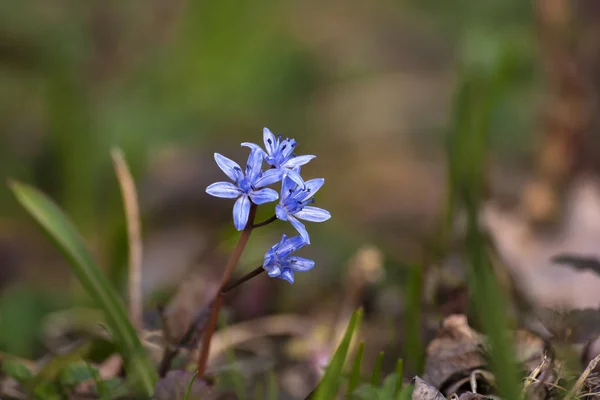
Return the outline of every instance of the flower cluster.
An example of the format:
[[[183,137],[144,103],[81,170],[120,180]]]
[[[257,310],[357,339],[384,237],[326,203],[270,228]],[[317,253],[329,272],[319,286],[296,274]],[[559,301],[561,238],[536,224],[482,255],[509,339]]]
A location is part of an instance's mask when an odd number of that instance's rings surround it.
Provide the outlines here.
[[[245,171],[235,162],[215,152],[215,162],[233,182],[216,182],[207,187],[207,193],[217,197],[236,199],[233,209],[233,221],[237,230],[242,230],[247,226],[251,204],[260,205],[273,202],[279,199],[274,211],[277,219],[290,222],[300,235],[290,238],[284,235],[279,243],[275,245],[266,253],[263,265],[269,276],[283,279],[293,284],[294,272],[310,270],[314,265],[313,261],[290,255],[304,246],[310,244],[310,238],[305,226],[300,220],[312,222],[323,222],[331,217],[330,212],[312,205],[315,201],[314,196],[324,183],[324,179],[320,178],[304,181],[301,175],[301,167],[313,159],[315,155],[304,155],[298,156],[294,153],[297,143],[294,139],[284,138],[280,134],[276,137],[268,128],[263,129],[264,149],[257,144],[244,142],[242,146],[251,148]],[[281,182],[280,195],[268,186]],[[270,167],[263,171],[263,163]]]

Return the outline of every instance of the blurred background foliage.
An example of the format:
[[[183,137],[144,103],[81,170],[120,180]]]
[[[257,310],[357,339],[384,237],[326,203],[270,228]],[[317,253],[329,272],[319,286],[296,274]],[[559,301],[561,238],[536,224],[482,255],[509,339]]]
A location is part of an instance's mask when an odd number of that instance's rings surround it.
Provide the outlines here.
[[[351,260],[360,246],[371,244],[384,254],[385,284],[379,283],[362,294],[367,305],[374,290],[374,313],[365,318],[392,319],[403,313],[405,304],[420,307],[421,290],[406,289],[406,282],[423,283],[413,270],[430,259],[431,241],[446,206],[446,143],[451,130],[454,88],[463,79],[490,72],[507,59],[510,72],[489,118],[490,158],[495,193],[516,205],[523,182],[534,166],[534,141],[547,88],[533,2],[512,0],[444,1],[423,0],[333,1],[234,1],[136,0],[126,1],[29,0],[0,2],[0,176],[18,179],[39,187],[59,203],[83,233],[96,257],[118,287],[125,288],[126,241],[122,206],[108,151],[116,145],[124,150],[139,187],[145,228],[144,289],[149,309],[166,300],[186,277],[200,276],[202,282],[214,282],[235,239],[228,202],[208,198],[203,189],[221,176],[211,157],[217,151],[241,162],[247,153],[238,146],[241,141],[260,141],[263,126],[297,139],[300,153],[319,155],[306,169],[309,177],[323,176],[327,182],[317,201],[334,215],[330,222],[310,226],[313,244],[304,254],[317,260],[315,271],[301,276],[293,287],[263,279],[238,294],[231,306],[237,319],[248,319],[274,312],[296,312],[315,315],[343,297]],[[40,355],[41,317],[70,303],[74,288],[61,259],[24,215],[5,186],[0,186],[0,279],[4,289],[0,309],[3,322],[19,320],[0,332],[0,349],[28,357]],[[284,227],[257,232],[244,257],[243,270],[253,268]],[[384,322],[394,329],[381,332],[381,348],[398,342],[403,321]],[[389,353],[391,369],[399,354]],[[259,219],[270,217],[267,210],[259,210]],[[418,328],[406,340],[418,340]],[[202,303],[200,292],[192,304]]]

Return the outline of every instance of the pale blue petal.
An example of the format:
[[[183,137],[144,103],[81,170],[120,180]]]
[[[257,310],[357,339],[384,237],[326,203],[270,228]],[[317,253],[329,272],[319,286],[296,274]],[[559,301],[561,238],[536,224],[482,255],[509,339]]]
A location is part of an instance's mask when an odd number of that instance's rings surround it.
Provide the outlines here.
[[[296,170],[288,169],[286,170],[285,171],[285,176],[292,180],[294,182],[302,187],[306,186],[304,181],[300,175]]]
[[[249,195],[251,200],[256,204],[259,205],[274,201],[278,199],[279,195],[275,190],[269,188],[265,188],[255,191],[251,191]]]
[[[285,176],[282,181],[281,196],[281,198],[282,204],[285,200],[290,194],[296,188],[297,184],[295,181],[288,176]],[[302,185],[304,184],[302,181]]]
[[[304,225],[298,220],[292,216],[288,214],[288,220],[299,233],[306,244],[310,244],[310,238],[308,233]]]
[[[278,266],[274,266],[267,272],[269,277],[278,277],[281,275],[281,271],[279,267]]]
[[[254,183],[255,187],[259,188],[271,185],[281,180],[283,175],[283,171],[276,169],[269,169],[264,172],[258,177]]]
[[[275,149],[276,143],[276,139],[272,132],[267,128],[265,127],[263,130],[263,137],[265,148],[267,152],[269,155],[273,155]]]
[[[305,197],[301,200],[305,200],[315,195],[316,192],[322,187],[324,183],[324,179],[322,178],[315,178],[317,179],[312,179],[306,182],[305,185],[306,190],[307,188],[307,193]]]
[[[293,139],[286,138],[283,143],[283,146],[281,146],[281,154],[283,155],[284,159],[286,159],[291,156],[292,153],[297,145],[296,141]]]
[[[292,256],[287,259],[291,262],[290,267],[295,271],[300,272],[304,272],[309,270],[313,268],[315,264],[315,261],[300,257]]]
[[[307,164],[308,162],[314,158],[316,158],[316,156],[312,155],[301,155],[303,156],[298,156],[290,159],[283,164],[282,167],[287,168],[293,168]]]
[[[232,180],[237,183],[243,176],[241,168],[237,163],[222,155],[218,153],[215,153],[214,156],[216,162],[222,171]]]
[[[287,281],[291,284],[295,283],[294,282],[294,278],[293,271],[292,273],[289,269],[285,269],[281,274],[279,277],[280,278]]]
[[[266,155],[265,151],[258,145],[254,143],[248,142],[244,142],[240,144],[242,145],[241,146],[250,148],[250,149],[259,151],[264,154],[262,155],[264,156]]]
[[[229,182],[217,182],[210,185],[206,188],[206,192],[211,195],[216,197],[225,198],[236,198],[242,194],[242,190],[233,184]]]
[[[290,250],[288,251],[294,252],[298,250],[304,246],[308,244],[304,239],[302,236],[295,236],[288,239],[282,244],[281,248],[286,251]]]
[[[275,214],[276,216],[279,220],[286,221],[288,220],[287,213],[284,208],[279,204],[276,205]]]
[[[323,222],[331,218],[331,214],[327,211],[323,209],[317,207],[309,206],[305,206],[303,209],[295,213],[294,216],[303,220],[314,222]]]
[[[250,200],[247,195],[242,195],[235,203],[233,209],[233,214],[234,224],[236,229],[240,231],[244,229],[248,221],[250,206]]]
[[[246,167],[246,176],[252,184],[260,174],[262,169],[263,155],[262,150],[252,149],[249,156]]]

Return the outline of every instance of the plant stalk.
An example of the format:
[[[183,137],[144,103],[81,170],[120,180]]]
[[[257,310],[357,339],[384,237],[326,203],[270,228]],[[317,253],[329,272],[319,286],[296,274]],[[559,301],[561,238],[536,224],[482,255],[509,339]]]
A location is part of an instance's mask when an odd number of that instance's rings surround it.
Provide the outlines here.
[[[217,294],[206,327],[204,328],[200,355],[197,365],[198,377],[204,378],[205,371],[210,349],[210,342],[217,325],[219,312],[223,302],[223,290],[228,284],[232,274],[236,267],[244,250],[253,229],[254,218],[255,218],[257,206],[252,203],[250,209],[248,221],[240,236],[239,240],[230,257],[223,273]]]

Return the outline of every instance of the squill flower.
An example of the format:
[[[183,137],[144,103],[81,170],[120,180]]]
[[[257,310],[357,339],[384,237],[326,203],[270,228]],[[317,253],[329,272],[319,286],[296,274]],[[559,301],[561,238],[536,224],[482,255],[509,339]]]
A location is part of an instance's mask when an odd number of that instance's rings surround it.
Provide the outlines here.
[[[207,187],[206,192],[214,196],[222,198],[237,198],[233,208],[233,216],[234,224],[237,230],[243,230],[246,225],[248,220],[251,202],[258,205],[274,201],[278,199],[278,195],[276,191],[272,189],[264,187],[281,180],[282,176],[281,171],[273,169],[262,172],[263,153],[255,149],[252,149],[247,162],[245,174],[237,163],[215,152],[215,160],[221,169],[234,183],[226,182],[216,182]]]
[[[314,261],[290,255],[307,244],[300,235],[288,239],[286,235],[283,235],[281,241],[268,250],[264,258],[263,268],[265,269],[270,277],[284,279],[290,283],[294,283],[294,273],[307,271],[313,268],[315,264]]]
[[[298,219],[314,222],[322,222],[331,218],[331,214],[327,211],[323,209],[309,205],[315,203],[314,196],[324,183],[324,178],[312,179],[304,183],[298,185],[289,176],[283,178],[281,191],[280,202],[277,204],[275,213],[277,218],[284,221],[289,221],[300,234],[306,243],[309,244],[310,240],[308,233],[304,225]],[[299,168],[294,172],[299,173]]]
[[[281,133],[277,137],[267,128],[263,128],[264,151],[259,145],[253,143],[247,142],[242,143],[242,146],[250,147],[252,149],[257,149],[263,152],[265,161],[275,169],[281,170],[283,176],[288,176],[298,184],[302,184],[302,178],[294,169],[305,164],[317,156],[311,155],[305,155],[297,156],[293,152],[297,144],[296,140],[287,138],[283,139]]]

